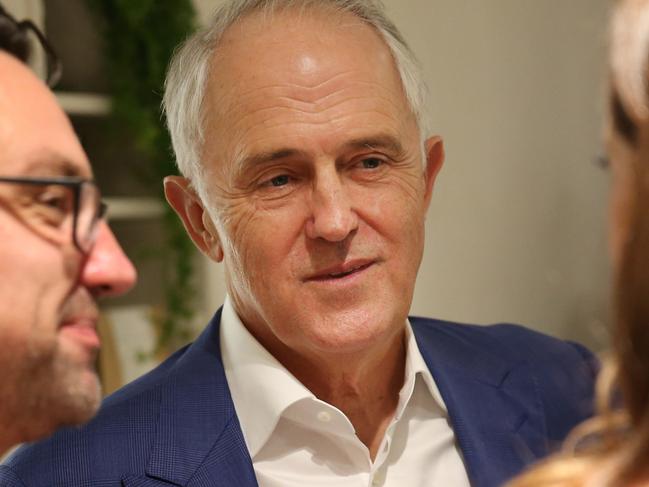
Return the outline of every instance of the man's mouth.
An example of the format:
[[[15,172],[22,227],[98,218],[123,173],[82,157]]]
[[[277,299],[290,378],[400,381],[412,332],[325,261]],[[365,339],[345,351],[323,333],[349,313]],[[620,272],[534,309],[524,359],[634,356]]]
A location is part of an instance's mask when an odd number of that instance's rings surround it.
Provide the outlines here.
[[[376,262],[372,260],[355,260],[344,264],[321,270],[308,277],[306,281],[322,281],[342,279],[349,276],[362,272],[374,264]]]
[[[73,317],[65,320],[61,325],[60,329],[63,334],[71,338],[76,342],[80,343],[88,348],[95,349],[100,348],[100,339],[97,330],[97,317]]]

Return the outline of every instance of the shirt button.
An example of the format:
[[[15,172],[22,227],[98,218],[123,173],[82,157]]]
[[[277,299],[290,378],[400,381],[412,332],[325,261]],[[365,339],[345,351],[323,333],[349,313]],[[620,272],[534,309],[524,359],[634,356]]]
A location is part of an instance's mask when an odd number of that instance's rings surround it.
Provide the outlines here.
[[[317,419],[322,422],[327,423],[331,421],[331,414],[325,411],[319,411],[317,415]]]

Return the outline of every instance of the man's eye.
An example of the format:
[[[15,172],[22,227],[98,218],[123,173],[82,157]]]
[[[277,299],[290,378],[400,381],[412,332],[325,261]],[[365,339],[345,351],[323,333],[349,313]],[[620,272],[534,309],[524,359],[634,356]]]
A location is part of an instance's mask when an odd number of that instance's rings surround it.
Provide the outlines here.
[[[287,175],[281,175],[279,176],[273,177],[269,182],[271,186],[276,187],[284,186],[290,182],[290,177]]]
[[[55,210],[59,210],[62,212],[66,212],[71,210],[71,206],[72,204],[69,197],[64,194],[50,194],[46,193],[40,195],[37,200],[37,203],[49,209]]]
[[[60,197],[42,197],[44,198],[39,198],[38,202],[43,205],[49,208],[56,209],[65,210],[66,204],[64,198]]]
[[[49,225],[59,225],[68,219],[69,216],[72,215],[74,205],[72,192],[65,188],[56,187],[52,188],[47,188],[34,198],[34,215],[39,217],[41,220]]]
[[[375,169],[382,165],[383,161],[381,159],[375,158],[366,158],[361,161],[361,164],[364,169]]]

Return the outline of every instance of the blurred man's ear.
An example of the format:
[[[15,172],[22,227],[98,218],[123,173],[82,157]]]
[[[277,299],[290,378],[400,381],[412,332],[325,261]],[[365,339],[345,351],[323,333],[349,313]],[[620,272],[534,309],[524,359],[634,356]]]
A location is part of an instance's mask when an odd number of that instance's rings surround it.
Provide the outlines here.
[[[192,187],[188,179],[180,176],[166,176],[164,180],[164,190],[167,201],[175,211],[181,220],[189,236],[200,251],[214,261],[220,263],[223,259],[223,251],[219,236],[209,214]]]
[[[427,209],[429,206],[435,181],[444,161],[445,155],[444,147],[442,138],[438,136],[432,136],[425,141],[425,154],[426,158],[425,179],[425,204]]]

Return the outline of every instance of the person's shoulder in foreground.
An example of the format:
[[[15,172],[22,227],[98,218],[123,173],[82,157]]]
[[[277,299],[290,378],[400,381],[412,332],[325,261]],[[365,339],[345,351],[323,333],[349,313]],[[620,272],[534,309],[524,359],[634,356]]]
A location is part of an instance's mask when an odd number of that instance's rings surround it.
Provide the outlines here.
[[[21,448],[0,469],[1,486],[61,487],[125,485],[257,486],[255,476],[230,396],[221,360],[219,338],[219,313],[195,344],[181,350],[152,372],[125,387],[107,399],[96,418],[81,428],[72,428],[58,433],[48,440]],[[593,380],[597,367],[597,360],[582,346],[550,337],[515,325],[474,326],[421,318],[411,318],[412,327],[423,357],[432,372],[446,404],[469,472],[480,471],[479,485],[499,485],[485,480],[501,478],[511,471],[548,454],[575,425],[591,414]]]

